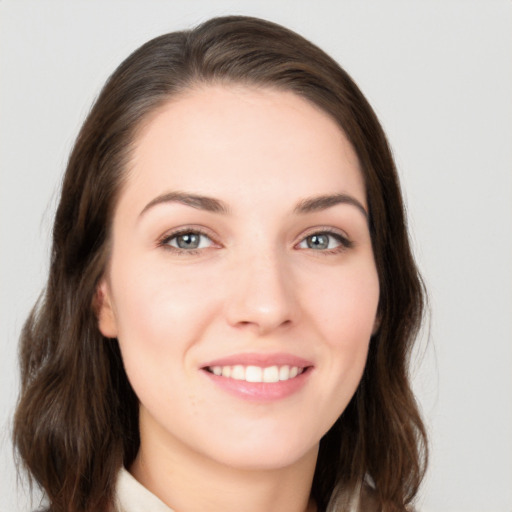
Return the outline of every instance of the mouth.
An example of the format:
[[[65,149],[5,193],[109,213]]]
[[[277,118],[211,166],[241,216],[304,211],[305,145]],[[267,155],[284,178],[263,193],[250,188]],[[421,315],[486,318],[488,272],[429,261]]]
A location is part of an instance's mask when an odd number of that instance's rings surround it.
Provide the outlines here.
[[[218,365],[204,367],[205,370],[217,376],[251,383],[274,383],[286,381],[293,379],[305,372],[309,367],[282,365],[274,365],[265,367],[250,365],[245,366],[240,364],[236,365]]]
[[[261,353],[236,354],[207,362],[200,368],[205,376],[209,377],[210,381],[221,389],[243,399],[263,403],[283,399],[298,392],[305,387],[314,368],[313,362],[291,354],[282,353],[265,354]]]

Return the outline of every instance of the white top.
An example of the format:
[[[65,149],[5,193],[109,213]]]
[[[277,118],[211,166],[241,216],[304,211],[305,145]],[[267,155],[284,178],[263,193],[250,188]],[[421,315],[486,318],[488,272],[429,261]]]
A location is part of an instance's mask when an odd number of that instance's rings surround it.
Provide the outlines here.
[[[165,504],[157,497],[136,480],[126,469],[122,468],[119,473],[116,489],[115,512],[173,512],[173,510]],[[359,509],[359,500],[355,499],[350,505],[349,510],[355,512]],[[334,508],[328,507],[328,511]]]
[[[119,473],[116,490],[115,512],[173,512],[173,510],[166,505],[157,497],[136,480],[124,467]]]

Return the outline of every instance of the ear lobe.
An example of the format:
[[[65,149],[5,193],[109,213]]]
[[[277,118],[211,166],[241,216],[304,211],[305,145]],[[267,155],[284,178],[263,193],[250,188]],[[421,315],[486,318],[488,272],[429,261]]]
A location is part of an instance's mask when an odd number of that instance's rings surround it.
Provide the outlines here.
[[[107,283],[105,279],[103,279],[98,286],[96,291],[94,308],[96,313],[98,323],[98,327],[103,336],[110,338],[116,338],[118,334],[116,318],[113,309],[110,291]]]
[[[372,336],[376,335],[381,325],[381,317],[380,313],[378,313],[375,319],[372,331]]]

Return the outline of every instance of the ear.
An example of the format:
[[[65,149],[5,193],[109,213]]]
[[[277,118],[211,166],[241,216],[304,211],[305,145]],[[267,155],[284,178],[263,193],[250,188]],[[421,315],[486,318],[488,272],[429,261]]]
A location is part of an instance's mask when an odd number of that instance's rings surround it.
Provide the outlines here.
[[[379,313],[377,313],[374,323],[372,331],[372,336],[376,335],[381,325],[381,314]]]
[[[96,290],[94,309],[95,309],[99,330],[106,338],[116,338],[118,334],[117,323],[112,304],[112,300],[109,286],[105,278],[103,278]]]

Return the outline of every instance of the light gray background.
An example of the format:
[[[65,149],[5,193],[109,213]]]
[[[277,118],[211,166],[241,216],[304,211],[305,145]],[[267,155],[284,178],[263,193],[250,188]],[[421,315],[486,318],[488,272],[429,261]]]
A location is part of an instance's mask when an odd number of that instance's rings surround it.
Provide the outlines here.
[[[17,497],[16,476],[9,443],[10,421],[17,391],[16,344],[21,324],[44,283],[49,249],[49,236],[60,178],[73,140],[90,105],[107,76],[131,51],[148,39],[162,33],[191,26],[214,15],[232,13],[252,14],[277,21],[305,35],[335,57],[353,76],[376,109],[389,136],[402,177],[417,257],[430,291],[432,314],[429,343],[422,359],[415,357],[414,380],[431,435],[432,456],[429,474],[421,496],[420,511],[512,512],[512,95],[512,1],[416,1],[299,1],[171,0],[151,1],[5,1],[0,1],[0,332],[0,512],[28,511],[22,488]]]

